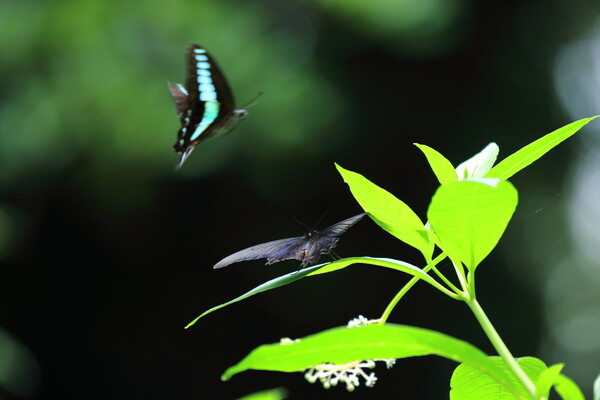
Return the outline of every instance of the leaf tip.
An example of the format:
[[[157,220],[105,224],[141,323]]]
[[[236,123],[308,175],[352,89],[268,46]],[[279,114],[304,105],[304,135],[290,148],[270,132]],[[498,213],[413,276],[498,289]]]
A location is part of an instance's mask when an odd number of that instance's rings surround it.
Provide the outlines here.
[[[231,379],[231,375],[230,375],[227,370],[226,372],[222,374],[220,378],[223,382],[227,381]]]
[[[351,171],[346,169],[339,165],[340,164],[335,163],[336,168],[338,172],[342,177],[344,181],[344,182],[348,183],[347,178],[348,180],[349,174],[354,173]]]
[[[186,325],[184,329],[187,329],[194,325],[204,314],[203,314],[199,316],[195,319]]]

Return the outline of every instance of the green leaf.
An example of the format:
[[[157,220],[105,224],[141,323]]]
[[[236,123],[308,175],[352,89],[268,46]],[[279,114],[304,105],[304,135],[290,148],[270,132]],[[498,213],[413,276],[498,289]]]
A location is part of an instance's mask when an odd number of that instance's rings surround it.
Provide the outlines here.
[[[518,195],[516,190],[510,182],[485,178],[477,180],[460,181],[440,186],[434,195],[428,210],[429,222],[438,238],[440,247],[452,258],[457,259],[464,263],[473,272],[481,261],[491,252],[498,242],[506,228],[516,208],[518,201]]]
[[[436,355],[468,365],[502,386],[506,390],[517,392],[519,387],[511,382],[505,373],[480,350],[466,342],[435,331],[409,326],[387,324],[382,326],[376,325],[354,328],[336,328],[312,335],[290,344],[272,344],[259,346],[237,364],[227,369],[221,378],[226,381],[236,374],[250,369],[289,372],[301,371],[323,363],[342,364],[357,360],[397,359],[417,356]]]
[[[497,144],[493,142],[489,144],[481,151],[469,159],[460,164],[456,169],[456,174],[459,180],[465,180],[475,178],[482,178],[490,171],[496,160],[499,150]]]
[[[388,258],[364,257],[348,257],[350,258],[341,259],[325,265],[320,269],[310,273],[309,276],[312,276],[325,273],[333,272],[351,265],[358,263],[394,269],[411,275],[417,277],[433,286],[439,290],[447,294],[451,294],[452,293],[430,276],[417,267],[408,263],[401,261]]]
[[[237,400],[281,400],[287,398],[287,391],[283,388],[277,388],[268,390],[258,392],[244,396]]]
[[[578,386],[570,379],[560,373],[563,367],[563,364],[556,364],[544,370],[535,381],[537,399],[549,399],[550,391],[553,386],[558,394],[565,400],[584,400],[583,394]]]
[[[440,153],[434,149],[428,146],[422,144],[414,143],[425,155],[432,169],[441,185],[451,182],[457,181],[457,175],[455,170],[451,162],[447,159]]]
[[[240,301],[259,293],[286,285],[298,280],[306,276],[312,272],[321,268],[324,264],[314,266],[305,268],[299,271],[290,273],[266,282],[258,286],[246,293],[234,299],[214,307],[204,312],[187,325],[184,329],[187,329],[196,323],[198,320],[206,315],[218,310],[222,308]]]
[[[313,276],[336,271],[357,263],[386,267],[410,274],[423,280],[445,293],[449,293],[444,287],[416,266],[397,260],[386,258],[358,257],[341,259],[331,263],[327,263],[305,268],[299,271],[292,272],[266,282],[260,285],[240,296],[234,299],[214,307],[204,312],[187,325],[186,329],[195,324],[198,320],[206,315],[225,307],[243,300],[262,292],[280,287],[294,282],[307,276]]]
[[[496,165],[485,177],[498,178],[504,180],[509,178],[535,161],[559,144],[574,134],[591,121],[599,116],[579,120],[574,122],[548,134],[517,151]]]
[[[563,400],[586,400],[580,388],[569,378],[562,374],[558,376],[556,381],[553,387]]]
[[[534,380],[536,387],[536,395],[538,399],[545,398],[543,399],[548,399],[549,397],[550,390],[557,380],[564,365],[562,364],[558,364],[550,367],[543,371],[540,375],[537,380]]]
[[[421,220],[410,207],[390,193],[371,182],[360,174],[347,170],[336,164],[336,167],[349,187],[353,195],[360,205],[379,226],[397,238],[420,251],[427,257],[431,257],[432,246],[430,246],[428,236],[425,228]]]
[[[489,357],[488,360],[501,370],[507,378],[516,389],[517,393],[508,393],[504,387],[500,386],[492,379],[487,375],[467,364],[462,364],[457,367],[453,373],[450,384],[451,388],[450,393],[450,400],[508,400],[522,398],[530,399],[531,397],[525,388],[523,388],[500,357]],[[536,381],[542,372],[546,370],[546,366],[541,360],[531,357],[517,359],[517,362],[529,378]]]

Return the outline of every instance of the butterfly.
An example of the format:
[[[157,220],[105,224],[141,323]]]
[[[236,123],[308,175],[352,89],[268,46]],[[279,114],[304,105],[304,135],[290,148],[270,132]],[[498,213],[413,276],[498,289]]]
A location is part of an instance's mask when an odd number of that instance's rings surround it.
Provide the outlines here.
[[[320,231],[312,230],[300,237],[296,237],[277,240],[253,246],[229,255],[214,265],[215,270],[237,262],[263,258],[267,258],[266,265],[289,259],[295,259],[301,261],[300,269],[312,264],[316,263],[321,255],[329,253],[336,245],[341,235],[364,217],[367,213],[363,213],[342,221]]]
[[[225,78],[214,59],[205,49],[198,45],[192,44],[187,47],[187,76],[185,85],[168,83],[169,90],[175,101],[176,108],[181,124],[174,147],[175,151],[182,154],[176,168],[179,169],[197,145],[221,133],[225,133],[232,130],[247,114],[246,109],[236,109],[233,95]]]

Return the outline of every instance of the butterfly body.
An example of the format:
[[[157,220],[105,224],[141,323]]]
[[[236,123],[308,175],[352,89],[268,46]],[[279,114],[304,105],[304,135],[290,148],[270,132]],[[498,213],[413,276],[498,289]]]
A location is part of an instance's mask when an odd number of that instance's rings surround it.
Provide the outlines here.
[[[182,165],[197,145],[217,135],[230,131],[247,115],[247,111],[243,109],[236,109],[233,95],[225,78],[215,61],[205,49],[197,45],[189,45],[186,54],[187,68],[187,77],[185,85],[168,83],[169,90],[175,101],[176,108],[181,124],[174,147],[175,151],[182,154],[177,168]]]
[[[253,246],[235,253],[219,261],[213,268],[221,268],[236,262],[263,258],[267,258],[266,264],[269,265],[283,260],[294,259],[301,261],[301,268],[314,264],[317,262],[321,255],[329,253],[337,244],[342,233],[343,233],[367,214],[363,213],[342,221],[327,228],[321,231],[312,230],[303,236],[277,240]]]

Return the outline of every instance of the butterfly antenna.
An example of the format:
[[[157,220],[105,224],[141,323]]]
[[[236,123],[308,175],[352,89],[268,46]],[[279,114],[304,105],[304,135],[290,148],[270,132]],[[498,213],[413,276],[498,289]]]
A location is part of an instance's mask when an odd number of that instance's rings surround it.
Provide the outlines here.
[[[298,219],[292,214],[290,212],[291,217],[298,223],[304,227],[308,230],[311,231],[312,229],[308,226]]]
[[[317,221],[314,225],[314,227],[318,226],[318,225],[323,219],[328,212],[329,208],[329,206],[327,206],[326,210],[325,210]]]
[[[257,104],[259,99],[263,94],[263,92],[258,92],[258,94],[248,103],[241,108],[243,109],[247,109]]]

